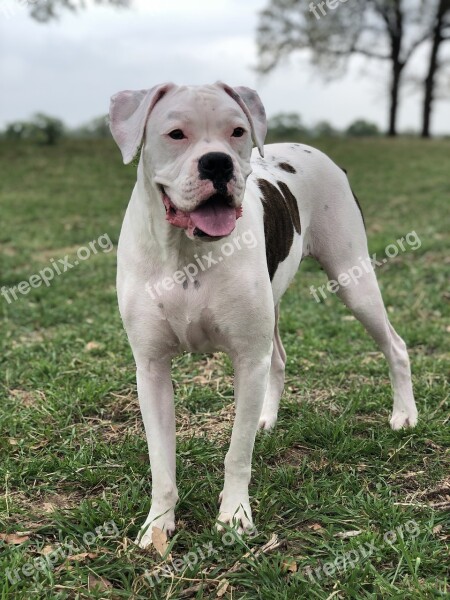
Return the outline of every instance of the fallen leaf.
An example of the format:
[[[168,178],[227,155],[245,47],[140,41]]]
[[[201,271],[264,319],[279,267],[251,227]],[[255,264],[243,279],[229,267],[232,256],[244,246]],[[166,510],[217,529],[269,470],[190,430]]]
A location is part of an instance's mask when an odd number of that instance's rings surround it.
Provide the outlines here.
[[[297,564],[294,559],[288,559],[282,563],[282,567],[284,571],[290,572],[293,573],[297,572]]]
[[[162,558],[164,556],[168,548],[168,544],[167,537],[166,533],[157,527],[152,527],[152,542],[155,548]]]
[[[36,403],[36,397],[35,393],[25,390],[15,389],[10,390],[10,395],[16,400],[25,406],[28,407]]]
[[[443,525],[441,524],[439,524],[432,528],[433,535],[434,534],[439,534],[441,531],[443,527]]]
[[[89,341],[85,346],[85,350],[89,352],[90,351],[98,349],[102,347],[103,346],[99,343],[94,341]]]
[[[20,535],[17,533],[8,534],[0,533],[0,539],[9,544],[18,545],[23,543],[29,540],[30,539],[28,535]]]
[[[49,441],[47,440],[42,440],[36,444],[31,446],[30,448],[33,450],[39,449],[47,445],[48,445]]]
[[[76,562],[84,560],[86,558],[96,558],[98,555],[96,553],[86,552],[67,556],[67,561],[74,561]]]
[[[88,589],[97,588],[100,590],[108,590],[113,588],[113,585],[106,579],[102,577],[96,577],[90,574],[89,573],[88,580]]]
[[[17,443],[19,443],[17,439],[13,438],[9,438],[8,440],[9,444],[15,446],[19,444]]]
[[[55,549],[54,547],[50,545],[46,545],[41,551],[41,555],[42,553],[45,557],[46,556],[54,551]]]
[[[87,557],[89,553],[85,552],[84,553],[74,554],[75,555],[70,555],[67,557],[67,561],[76,561],[74,562],[80,561]]]
[[[229,582],[225,579],[222,579],[219,583],[217,590],[216,597],[220,598],[223,597],[227,590],[229,586]]]
[[[308,524],[308,529],[310,529],[314,531],[319,531],[324,529],[323,526],[318,523],[314,523],[309,525]]]
[[[360,530],[353,530],[351,531],[338,532],[333,536],[336,537],[343,539],[354,537],[355,537],[361,534],[363,532]]]

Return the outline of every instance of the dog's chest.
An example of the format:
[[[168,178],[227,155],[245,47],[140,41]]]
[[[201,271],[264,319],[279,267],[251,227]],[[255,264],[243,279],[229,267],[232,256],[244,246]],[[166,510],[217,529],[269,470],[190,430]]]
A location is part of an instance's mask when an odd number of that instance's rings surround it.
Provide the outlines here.
[[[158,317],[167,331],[167,335],[173,340],[176,351],[203,352],[210,352],[222,350],[226,350],[226,329],[223,325],[223,321],[220,317],[220,311],[218,307],[212,306],[205,294],[201,294],[194,286],[192,281],[193,290],[181,290],[175,294],[169,295],[161,298],[157,305],[158,309]]]

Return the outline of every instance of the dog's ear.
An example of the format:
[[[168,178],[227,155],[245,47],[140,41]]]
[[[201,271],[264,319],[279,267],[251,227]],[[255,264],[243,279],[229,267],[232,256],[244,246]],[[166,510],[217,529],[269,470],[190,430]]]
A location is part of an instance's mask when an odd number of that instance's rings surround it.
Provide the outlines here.
[[[251,127],[252,137],[254,142],[258,148],[260,155],[264,156],[264,142],[267,132],[267,120],[265,110],[261,100],[256,91],[244,86],[232,87],[219,81],[216,84],[232,97],[239,105],[247,116]]]
[[[122,153],[124,164],[130,163],[136,154],[143,139],[146,122],[151,111],[155,105],[175,84],[167,83],[159,85],[147,90],[127,90],[119,92],[111,97],[109,116],[111,133]]]

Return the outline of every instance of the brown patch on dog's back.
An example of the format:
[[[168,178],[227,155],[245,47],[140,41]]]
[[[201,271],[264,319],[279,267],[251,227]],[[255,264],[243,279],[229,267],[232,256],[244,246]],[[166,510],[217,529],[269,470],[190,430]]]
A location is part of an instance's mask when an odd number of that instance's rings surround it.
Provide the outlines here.
[[[300,218],[297,201],[295,197],[292,193],[288,186],[283,181],[276,181],[286,201],[289,211],[291,219],[298,234],[302,233],[301,232],[301,225]]]
[[[268,181],[263,179],[258,179],[257,184],[262,193],[262,202],[264,210],[264,228],[267,264],[270,278],[272,280],[279,264],[286,259],[290,251],[294,237],[294,228],[299,234],[301,230],[300,218],[298,210],[297,202],[287,185],[283,182],[278,181],[279,189],[274,185]]]
[[[297,172],[295,168],[293,166],[286,162],[282,162],[278,164],[278,168],[279,168],[287,172],[294,174]]]

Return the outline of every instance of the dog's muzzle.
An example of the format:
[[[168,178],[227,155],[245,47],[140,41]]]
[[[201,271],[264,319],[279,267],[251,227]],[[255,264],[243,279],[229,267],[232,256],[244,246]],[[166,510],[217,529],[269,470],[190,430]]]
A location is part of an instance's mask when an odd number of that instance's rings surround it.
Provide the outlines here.
[[[203,237],[215,239],[224,237],[228,235],[235,229],[236,221],[242,214],[242,206],[236,207],[232,205],[233,199],[229,196],[216,193],[191,212],[186,212],[182,211],[175,206],[170,199],[163,187],[162,191],[163,197],[163,201],[166,211],[166,220],[173,226],[185,229],[190,237]]]

